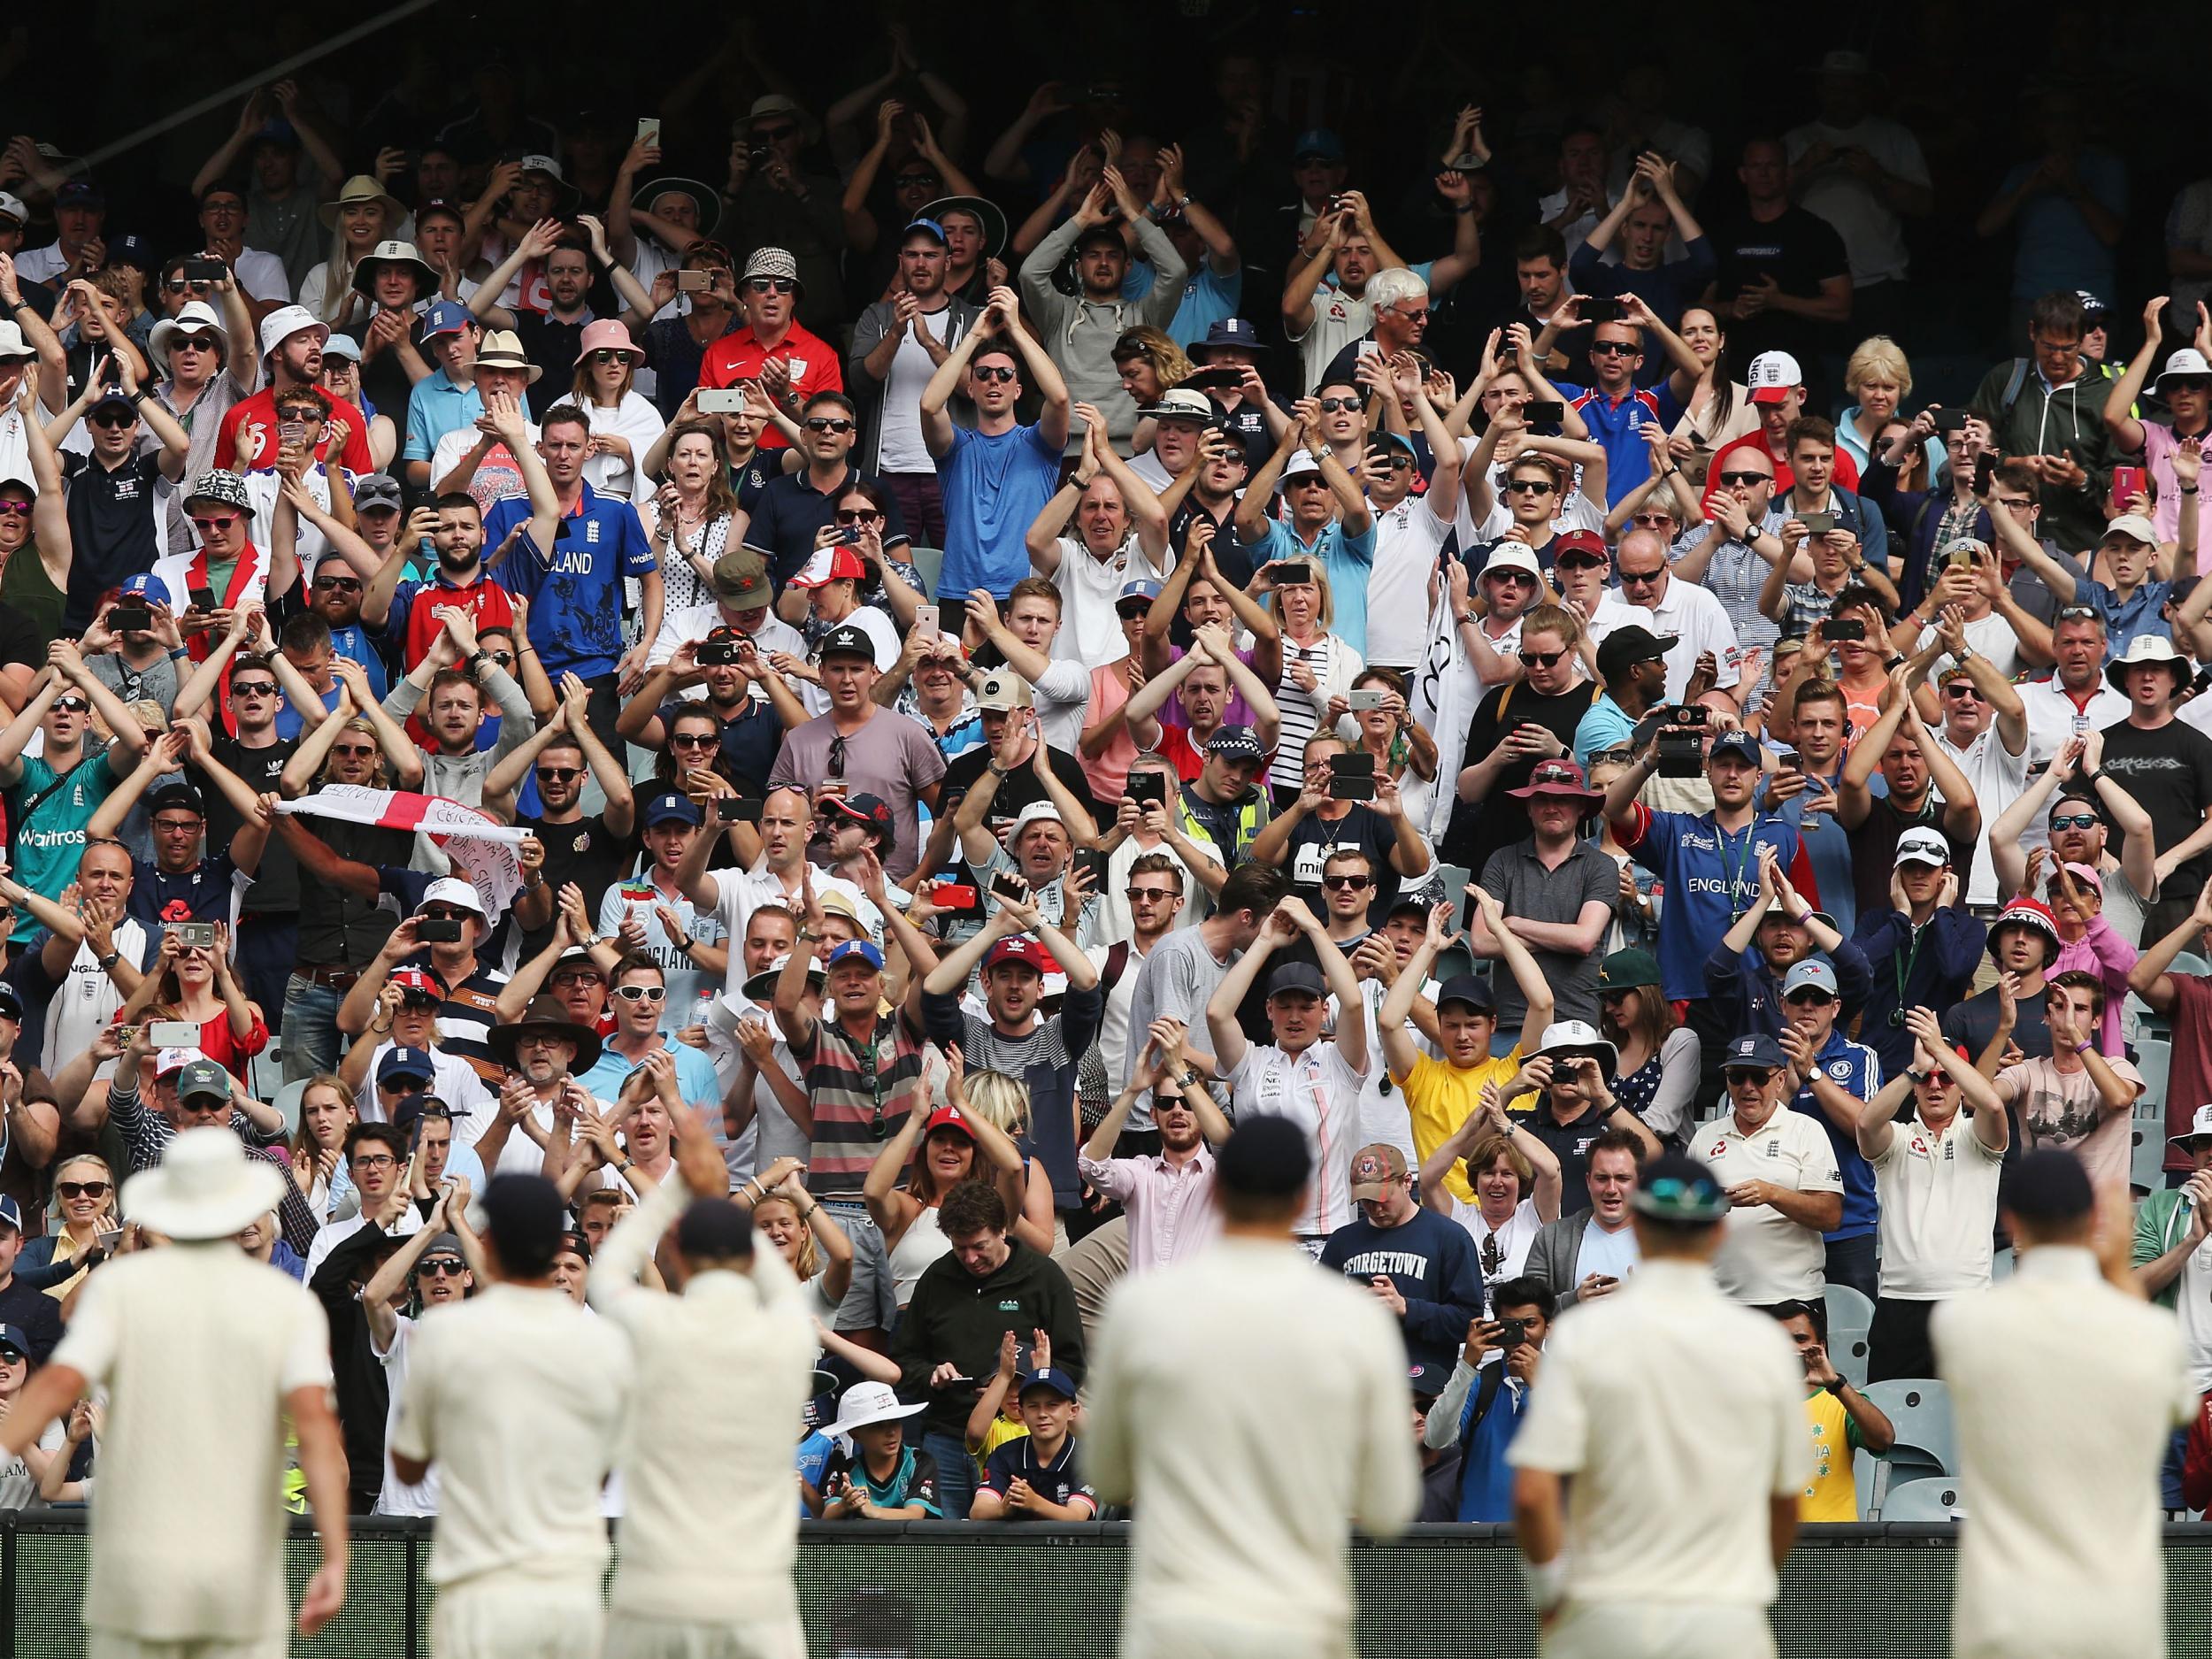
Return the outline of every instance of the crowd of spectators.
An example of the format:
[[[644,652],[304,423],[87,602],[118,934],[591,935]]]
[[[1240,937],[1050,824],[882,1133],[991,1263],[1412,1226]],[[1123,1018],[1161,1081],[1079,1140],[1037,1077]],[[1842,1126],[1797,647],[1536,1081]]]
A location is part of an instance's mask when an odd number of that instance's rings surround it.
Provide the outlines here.
[[[1434,1519],[1507,1519],[1509,1447],[1561,1312],[1632,1281],[1638,1170],[1667,1149],[1709,1164],[1732,1201],[1719,1283],[1785,1322],[1805,1356],[1809,1434],[1880,1453],[1892,1427],[1826,1351],[1832,1287],[1865,1299],[1868,1383],[1932,1375],[1930,1313],[2005,1267],[1997,1197],[2006,1164],[2040,1146],[2078,1155],[2212,1387],[2212,591],[2196,575],[2212,366],[2203,186],[2173,205],[2169,293],[2119,293],[2114,250],[2144,209],[2062,86],[1972,230],[2012,243],[2004,357],[1915,396],[1915,245],[1939,190],[1901,86],[1849,50],[1805,66],[1800,119],[1716,134],[1650,65],[1564,116],[1424,106],[1441,147],[1404,176],[1263,56],[1221,53],[1204,107],[1156,108],[1133,81],[983,88],[928,31],[894,27],[858,51],[865,71],[787,82],[743,27],[643,118],[544,119],[500,60],[447,90],[411,70],[343,120],[294,81],[251,94],[192,182],[197,227],[159,240],[111,214],[104,174],[28,136],[0,150],[0,1412],[105,1259],[153,1243],[116,1199],[188,1127],[225,1123],[286,1177],[283,1202],[241,1242],[322,1302],[357,1509],[434,1515],[437,1479],[402,1480],[386,1445],[418,1321],[477,1287],[483,1190],[503,1173],[545,1173],[573,1210],[555,1275],[582,1301],[595,1250],[673,1170],[704,1108],[737,1202],[800,1281],[819,1338],[818,1397],[795,1433],[800,1502],[824,1520],[1089,1518],[1080,1450],[1086,1345],[1113,1286],[1209,1246],[1215,1146],[1255,1114],[1297,1123],[1316,1172],[1299,1239],[1399,1322]],[[85,1495],[101,1429],[90,1408],[0,1479],[18,1502]],[[1805,1513],[1852,1518],[1850,1460],[1823,1461]]]

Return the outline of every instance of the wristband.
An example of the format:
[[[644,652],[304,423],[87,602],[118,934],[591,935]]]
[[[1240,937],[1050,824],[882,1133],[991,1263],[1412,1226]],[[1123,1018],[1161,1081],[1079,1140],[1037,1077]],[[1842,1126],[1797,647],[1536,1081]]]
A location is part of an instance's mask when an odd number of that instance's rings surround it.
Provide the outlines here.
[[[1563,1551],[1550,1562],[1539,1563],[1522,1558],[1520,1565],[1532,1605],[1540,1614],[1553,1611],[1565,1600],[1567,1586],[1567,1558]]]
[[[1832,1395],[1839,1399],[1842,1392],[1848,1385],[1848,1379],[1839,1375],[1831,1383],[1824,1386],[1824,1391]]]
[[[2199,493],[2199,486],[2190,486],[2184,488],[2178,488],[2177,494],[2193,495]]]

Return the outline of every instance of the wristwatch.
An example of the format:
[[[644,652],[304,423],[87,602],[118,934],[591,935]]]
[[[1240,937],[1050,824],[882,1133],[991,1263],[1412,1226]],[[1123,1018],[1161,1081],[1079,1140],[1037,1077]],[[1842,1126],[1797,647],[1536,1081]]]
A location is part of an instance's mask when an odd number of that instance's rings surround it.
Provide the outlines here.
[[[1839,1399],[1843,1389],[1848,1386],[1848,1379],[1839,1374],[1833,1381],[1824,1386],[1824,1391]]]
[[[104,972],[111,971],[119,960],[120,954],[119,950],[112,950],[96,958],[97,965]]]
[[[1203,1075],[1197,1068],[1192,1067],[1186,1070],[1178,1080],[1184,1087],[1199,1087],[1204,1082]]]

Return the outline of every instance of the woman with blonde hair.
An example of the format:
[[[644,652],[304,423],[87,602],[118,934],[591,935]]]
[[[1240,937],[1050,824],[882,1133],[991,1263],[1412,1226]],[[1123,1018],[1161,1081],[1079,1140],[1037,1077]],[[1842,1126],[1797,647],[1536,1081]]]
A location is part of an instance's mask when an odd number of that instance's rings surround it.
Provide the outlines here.
[[[1901,419],[1909,422],[1911,415],[1900,413],[1913,388],[1913,376],[1905,353],[1892,337],[1876,334],[1862,342],[1847,360],[1844,379],[1846,391],[1857,401],[1844,411],[1836,424],[1837,447],[1848,455],[1863,477],[1886,428]],[[1947,457],[1944,446],[1932,439],[1924,448],[1932,480],[1942,468]]]
[[[963,1106],[967,1114],[993,1126],[1016,1147],[1025,1161],[1025,1176],[1018,1204],[1008,1203],[1008,1213],[1013,1219],[1009,1234],[1049,1255],[1055,1248],[1058,1224],[1054,1207],[1051,1181],[1042,1160],[1033,1153],[1031,1099],[1026,1085],[1009,1074],[984,1069],[965,1079],[960,1093],[953,1093],[953,1076],[948,1077],[948,1098]]]
[[[1194,367],[1184,351],[1165,332],[1148,325],[1126,328],[1117,339],[1110,353],[1124,389],[1140,409],[1154,404],[1164,391],[1186,380]],[[1149,423],[1141,423],[1133,445],[1138,451],[1149,448]]]
[[[1420,1202],[1464,1226],[1476,1243],[1486,1286],[1521,1274],[1538,1229],[1561,1214],[1563,1173],[1557,1156],[1540,1140],[1505,1114],[1499,1101],[1541,1086],[1545,1072],[1532,1076],[1525,1067],[1501,1091],[1494,1081],[1484,1085],[1477,1106],[1420,1165]],[[1471,1205],[1460,1199],[1446,1184],[1452,1169],[1463,1158],[1477,1202]]]
[[[854,1248],[843,1228],[803,1187],[803,1159],[788,1156],[780,1158],[732,1194],[733,1201],[750,1209],[757,1231],[802,1281],[824,1350],[837,1355],[873,1380],[897,1384],[899,1369],[884,1356],[835,1332],[833,1324],[852,1279]]]
[[[319,1221],[339,1213],[353,1189],[342,1148],[346,1133],[359,1118],[354,1091],[336,1075],[325,1072],[310,1078],[299,1099],[298,1125],[287,1149],[296,1181]]]
[[[738,507],[724,430],[718,419],[708,417],[680,419],[669,428],[658,488],[635,503],[660,562],[664,587],[664,605],[668,615],[710,602],[715,595],[711,584],[714,564],[733,546],[732,527]]]
[[[1269,582],[1268,602],[1281,629],[1281,671],[1274,692],[1279,717],[1279,734],[1268,778],[1280,806],[1295,798],[1304,784],[1306,742],[1327,720],[1333,700],[1348,695],[1365,665],[1360,654],[1331,631],[1334,598],[1326,568],[1318,558],[1296,558],[1263,563],[1259,571]],[[1278,579],[1286,566],[1303,566],[1310,581],[1284,583]]]
[[[572,387],[572,402],[584,412],[591,430],[584,477],[595,491],[631,500],[644,475],[636,464],[659,437],[665,426],[654,403],[633,389],[636,369],[646,358],[618,319],[604,319],[588,324],[581,334]]]
[[[119,1240],[120,1225],[117,1186],[110,1165],[97,1154],[81,1153],[64,1159],[55,1167],[51,1217],[56,1225],[40,1237],[25,1240],[14,1268],[17,1280],[61,1301],[65,1319],[69,1302],[92,1268],[105,1258]],[[99,1241],[104,1233],[110,1241],[104,1246]]]
[[[899,1130],[877,1157],[864,1185],[864,1200],[883,1238],[897,1304],[903,1310],[922,1271],[951,1248],[937,1225],[937,1209],[946,1193],[964,1179],[988,1179],[999,1190],[1010,1215],[1023,1213],[1026,1172],[1024,1156],[1013,1140],[986,1114],[974,1110],[964,1089],[964,1070],[956,1046],[947,1049],[946,1104],[929,1111],[918,1105],[906,1113]],[[1001,1074],[979,1072],[979,1085]],[[1048,1228],[1051,1211],[1047,1202],[1044,1216]]]
[[[336,326],[350,321],[357,307],[367,303],[353,287],[356,266],[389,236],[392,229],[405,215],[405,207],[386,191],[378,180],[366,174],[348,179],[336,199],[320,209],[324,225],[333,232],[328,257],[312,268],[301,284],[297,303],[323,322]]]

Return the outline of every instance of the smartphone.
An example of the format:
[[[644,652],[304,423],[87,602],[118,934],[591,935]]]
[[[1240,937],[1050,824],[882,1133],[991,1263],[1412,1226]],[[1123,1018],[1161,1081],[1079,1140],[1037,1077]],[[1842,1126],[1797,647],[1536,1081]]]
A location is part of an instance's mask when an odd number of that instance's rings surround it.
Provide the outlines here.
[[[458,918],[425,918],[417,921],[416,936],[421,943],[458,943],[462,936],[462,926]]]
[[[1949,554],[1947,558],[1947,567],[1972,569],[1976,566],[1975,556],[1970,549],[1961,549]]]
[[[1334,800],[1363,801],[1374,799],[1375,785],[1372,755],[1363,753],[1339,753],[1329,759],[1330,776],[1329,796]]]
[[[1156,771],[1128,773],[1125,789],[1126,795],[1141,808],[1148,803],[1166,803],[1167,780],[1163,774]]]
[[[1347,701],[1348,710],[1356,713],[1373,710],[1383,707],[1388,694],[1382,690],[1374,688],[1357,688],[1348,692]]]
[[[1356,355],[1358,358],[1364,359],[1379,357],[1381,354],[1380,343],[1371,339],[1359,342]]]
[[[150,1025],[147,1040],[157,1048],[197,1048],[201,1041],[202,1030],[198,1023],[188,1021],[156,1021]]]
[[[1094,848],[1079,848],[1073,850],[1071,856],[1071,869],[1087,871],[1090,876],[1094,894],[1106,879],[1110,855]]]
[[[213,948],[215,941],[215,924],[208,922],[173,922],[165,924],[165,932],[178,938],[180,948],[206,949]]]
[[[110,611],[106,623],[111,632],[142,631],[151,628],[151,611],[146,606],[125,606],[118,605]]]
[[[709,291],[712,286],[711,276],[706,270],[679,269],[676,274],[676,287],[679,293],[695,293]]]
[[[1832,618],[1822,625],[1823,638],[1830,643],[1843,641],[1863,641],[1866,636],[1864,622],[1860,618]]]
[[[2150,488],[2146,470],[2139,465],[2116,465],[2113,470],[2110,500],[2110,511],[2116,516],[2127,511],[2126,503],[2131,495],[2139,494],[2150,495]]]
[[[657,147],[661,142],[661,121],[659,118],[640,118],[637,125],[636,140],[638,143]]]
[[[1943,434],[1964,431],[1969,418],[1968,411],[1964,408],[1955,409],[1937,409],[1933,413],[1932,423],[1934,432]]]
[[[1313,584],[1312,565],[1301,561],[1275,561],[1271,571],[1273,585],[1278,588],[1291,586],[1310,586]]]
[[[1226,389],[1240,387],[1244,383],[1240,370],[1225,367],[1205,367],[1195,370],[1178,384],[1201,390]]]
[[[229,268],[226,261],[213,257],[196,257],[181,260],[179,274],[184,280],[189,281],[215,281],[223,280],[229,275]]]
[[[971,885],[939,882],[928,893],[929,902],[939,910],[949,911],[965,911],[976,909],[979,902],[978,889]]]
[[[747,406],[747,398],[742,388],[702,389],[698,394],[694,406],[703,414],[742,413]]]
[[[1973,493],[1978,496],[1985,495],[1991,488],[1995,465],[1995,457],[1985,451],[1977,457],[1973,488]]]
[[[1031,889],[1027,881],[1020,876],[1010,872],[1002,872],[993,876],[990,884],[990,891],[995,895],[1012,898],[1018,902],[1026,902],[1031,895]]]
[[[733,640],[702,641],[696,649],[695,661],[702,666],[731,665],[737,664],[741,658],[741,642]]]
[[[1496,1346],[1508,1354],[1527,1341],[1527,1325],[1525,1321],[1517,1319],[1501,1320],[1501,1334]]]
[[[916,605],[913,632],[926,639],[934,638],[941,633],[940,623],[940,607],[934,603]]]
[[[1586,324],[1621,321],[1625,314],[1624,308],[1619,301],[1610,298],[1586,296],[1583,299],[1578,314],[1580,321]]]
[[[217,607],[216,598],[211,588],[204,586],[189,588],[188,595],[188,603],[191,609],[204,612],[212,612]]]
[[[113,1029],[116,1041],[119,1048],[127,1048],[136,1039],[140,1027],[137,1023],[117,1025]]]
[[[762,798],[741,795],[716,796],[715,818],[718,823],[758,823],[761,819],[764,802]]]
[[[1565,403],[1556,400],[1541,400],[1525,403],[1520,409],[1520,413],[1525,422],[1532,426],[1555,425],[1563,421],[1565,411]]]
[[[1793,515],[1805,527],[1809,534],[1824,534],[1835,529],[1838,523],[1837,515],[1832,512],[1799,512]]]

